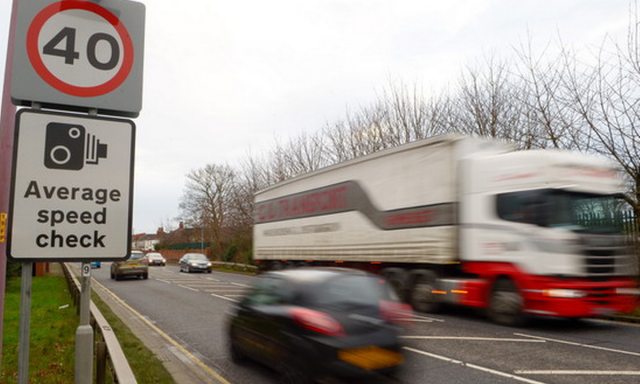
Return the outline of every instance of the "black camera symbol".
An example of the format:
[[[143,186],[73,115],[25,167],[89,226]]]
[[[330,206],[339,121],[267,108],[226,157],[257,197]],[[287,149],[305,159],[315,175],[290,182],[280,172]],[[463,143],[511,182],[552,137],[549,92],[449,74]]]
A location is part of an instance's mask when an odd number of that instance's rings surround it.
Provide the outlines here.
[[[80,125],[53,122],[48,124],[46,128],[45,149],[45,154],[44,164],[47,168],[54,169],[79,170],[83,168],[84,164],[98,164],[100,158],[107,158],[107,145],[101,143],[94,135],[86,133],[86,129]]]

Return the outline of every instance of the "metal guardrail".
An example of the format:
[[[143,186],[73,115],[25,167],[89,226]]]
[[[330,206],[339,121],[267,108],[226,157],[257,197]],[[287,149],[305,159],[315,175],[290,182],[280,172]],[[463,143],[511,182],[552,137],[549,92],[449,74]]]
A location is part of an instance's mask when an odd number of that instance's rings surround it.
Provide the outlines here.
[[[92,301],[90,305],[91,323],[95,333],[94,342],[96,345],[96,358],[97,362],[96,373],[96,384],[105,384],[107,368],[109,368],[115,384],[137,384],[135,377],[122,350],[121,346],[108,322]],[[81,284],[71,272],[67,263],[61,263],[64,274],[75,305],[79,313],[80,307]]]
[[[213,264],[218,265],[229,266],[245,270],[249,269],[256,270],[259,268],[256,266],[245,264],[229,262],[213,261],[210,262]]]

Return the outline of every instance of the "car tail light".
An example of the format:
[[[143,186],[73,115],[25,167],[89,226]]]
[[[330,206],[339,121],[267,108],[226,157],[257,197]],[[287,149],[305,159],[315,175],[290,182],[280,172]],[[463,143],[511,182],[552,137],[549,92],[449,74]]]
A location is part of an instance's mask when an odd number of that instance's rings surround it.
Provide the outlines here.
[[[336,321],[333,317],[325,313],[305,308],[294,308],[290,310],[291,316],[296,323],[306,329],[322,334],[330,336],[342,337],[346,335],[341,324]]]
[[[413,312],[409,304],[393,301],[380,301],[379,305],[381,313],[384,319],[389,322],[399,325],[405,326],[410,325],[413,321]]]

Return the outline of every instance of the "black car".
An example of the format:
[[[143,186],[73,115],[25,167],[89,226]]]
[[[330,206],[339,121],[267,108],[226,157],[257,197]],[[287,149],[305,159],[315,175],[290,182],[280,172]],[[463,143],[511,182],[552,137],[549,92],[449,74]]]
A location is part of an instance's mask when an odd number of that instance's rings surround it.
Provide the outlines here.
[[[408,305],[398,302],[392,290],[385,280],[378,276],[355,270],[334,268],[300,268],[264,273],[257,278],[245,297],[229,311],[229,346],[232,359],[238,363],[250,358],[278,370],[282,374],[284,383],[311,383],[327,375],[337,377],[362,377],[382,373],[390,373],[404,363],[399,338],[404,323],[411,320],[413,313]]]

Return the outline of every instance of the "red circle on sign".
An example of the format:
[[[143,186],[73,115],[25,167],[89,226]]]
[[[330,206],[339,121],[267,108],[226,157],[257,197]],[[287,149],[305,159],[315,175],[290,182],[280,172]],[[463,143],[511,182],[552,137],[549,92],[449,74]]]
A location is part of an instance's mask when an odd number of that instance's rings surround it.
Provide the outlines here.
[[[106,9],[94,3],[76,0],[64,0],[47,6],[35,16],[28,30],[26,43],[28,56],[33,67],[43,80],[56,89],[70,95],[80,97],[94,97],[103,95],[112,91],[121,85],[127,78],[133,66],[134,56],[134,50],[131,38],[123,23],[112,13]],[[38,47],[38,39],[43,26],[54,15],[61,12],[74,9],[83,10],[97,14],[112,25],[121,38],[124,50],[122,66],[112,78],[100,85],[89,87],[83,87],[70,84],[58,78],[47,68],[42,59]]]

